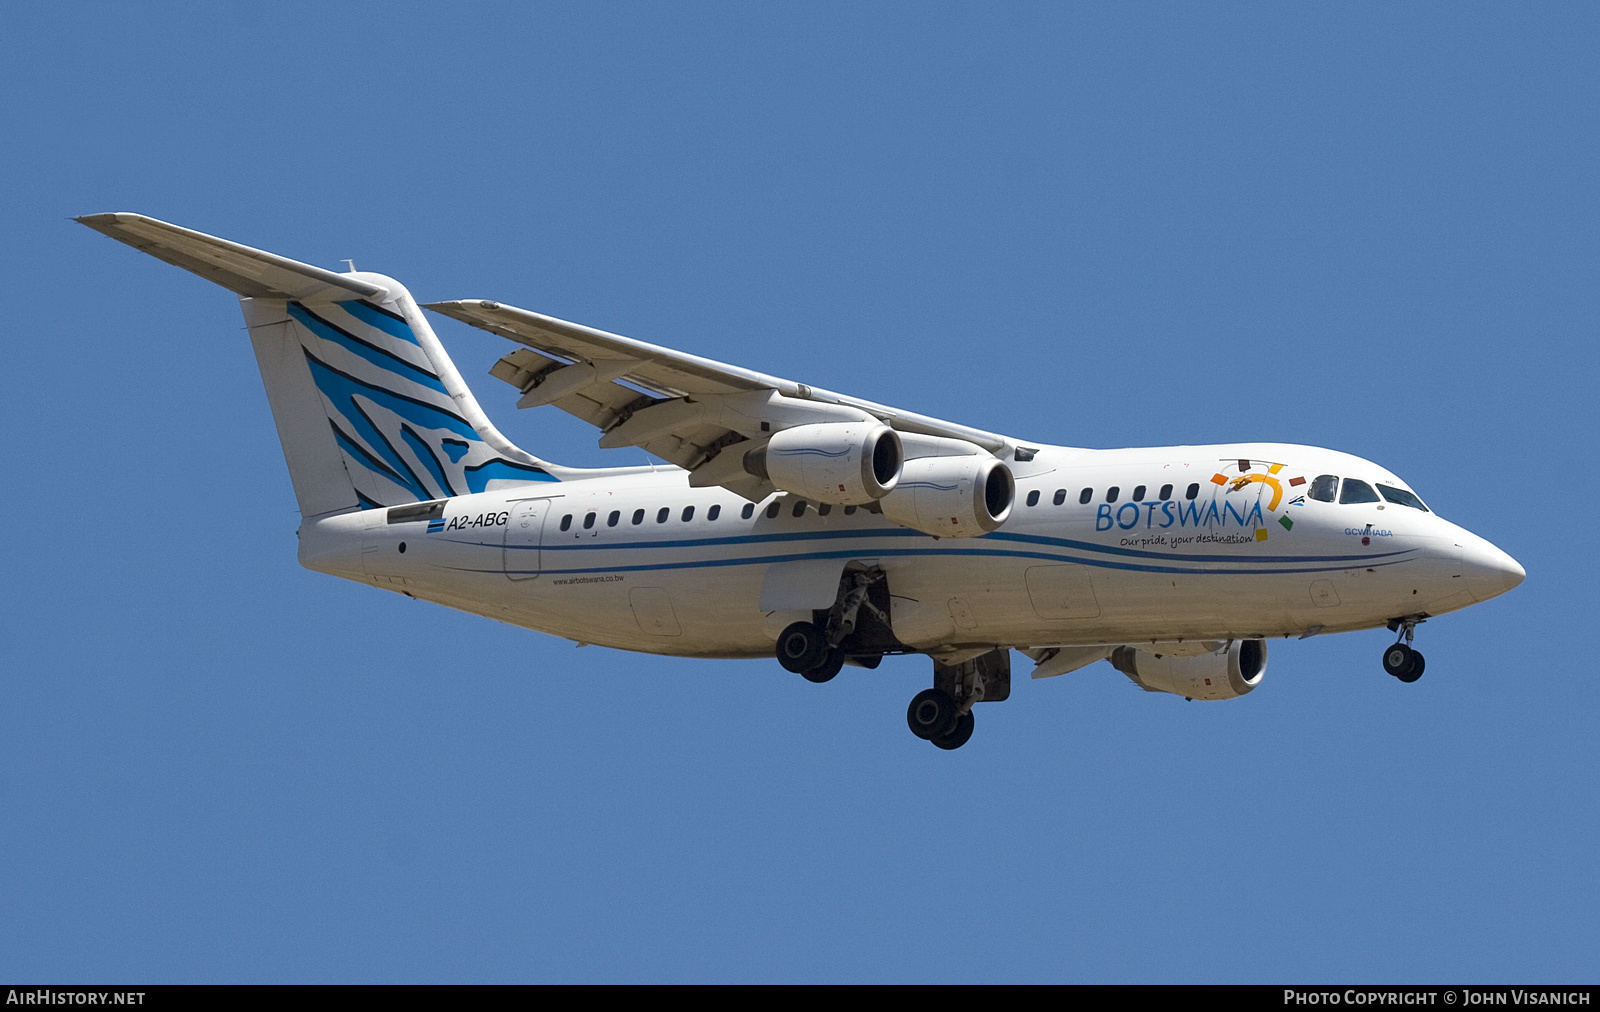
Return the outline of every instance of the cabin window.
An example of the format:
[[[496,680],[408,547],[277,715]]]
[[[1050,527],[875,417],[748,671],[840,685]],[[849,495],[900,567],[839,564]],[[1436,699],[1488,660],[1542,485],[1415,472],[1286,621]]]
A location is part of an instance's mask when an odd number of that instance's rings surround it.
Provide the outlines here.
[[[666,507],[662,507],[657,511],[656,521],[658,524],[662,524],[666,523],[670,515],[670,508]]]
[[[1064,488],[1056,490],[1053,497],[1053,504],[1059,506],[1064,504],[1066,497],[1066,491]]]
[[[1387,485],[1379,484],[1377,487],[1384,499],[1391,503],[1408,507],[1428,512],[1427,508],[1415,494],[1406,490]]]
[[[1380,501],[1379,495],[1365,482],[1355,479],[1344,479],[1339,502],[1343,504],[1375,503]]]
[[[823,503],[818,505],[817,509],[818,515],[823,517],[828,516],[831,512],[832,507],[831,504]]]
[[[805,500],[798,500],[795,504],[792,510],[792,516],[796,518],[800,518],[804,516],[807,504]]]
[[[1093,488],[1085,488],[1080,492],[1079,499],[1080,504],[1088,504],[1091,500],[1093,496]]]
[[[1191,483],[1186,490],[1185,497],[1188,500],[1193,500],[1197,498],[1200,487],[1198,483]]]
[[[1037,505],[1040,497],[1040,492],[1037,490],[1031,490],[1028,494],[1026,500],[1027,506],[1032,507]]]
[[[560,530],[564,532],[570,530],[572,523],[573,517],[570,513],[566,515],[564,515],[560,523]]]
[[[1326,502],[1335,502],[1339,479],[1337,476],[1324,474],[1314,479],[1307,494],[1311,499]]]
[[[741,513],[741,518],[747,520],[752,518],[755,507],[753,503],[746,502],[742,508]]]
[[[707,521],[714,521],[719,518],[721,510],[720,504],[714,504],[708,509],[707,516]]]
[[[646,513],[646,512],[642,507],[634,511],[631,521],[633,525],[639,525],[643,523]]]
[[[849,516],[854,515],[857,510],[857,506],[853,505],[846,505],[843,510],[844,515]]]
[[[1147,486],[1141,485],[1135,488],[1132,494],[1130,501],[1142,501],[1145,499],[1146,487]]]
[[[588,512],[585,517],[582,525],[584,530],[592,529],[595,523],[596,515],[594,512]]]
[[[609,515],[607,521],[607,527],[614,527],[618,525],[621,516],[620,511],[613,510]]]
[[[781,508],[780,501],[774,500],[768,507],[765,513],[766,517],[770,519],[777,517]]]
[[[1161,487],[1158,498],[1163,501],[1170,500],[1174,486],[1170,484],[1166,484]]]
[[[1108,488],[1106,495],[1106,503],[1113,503],[1117,501],[1120,493],[1120,486],[1112,486]]]
[[[681,520],[684,522],[689,522],[693,518],[695,511],[695,507],[692,505],[684,507],[681,516]]]

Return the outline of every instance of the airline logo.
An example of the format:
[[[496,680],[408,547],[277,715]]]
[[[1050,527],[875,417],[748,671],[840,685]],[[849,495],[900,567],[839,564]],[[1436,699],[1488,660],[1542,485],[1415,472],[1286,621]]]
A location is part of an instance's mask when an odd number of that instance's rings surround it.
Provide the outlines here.
[[[1240,474],[1231,477],[1218,471],[1210,480],[1221,492],[1205,499],[1128,502],[1118,506],[1109,503],[1098,506],[1096,531],[1173,528],[1225,529],[1231,527],[1253,530],[1255,542],[1268,540],[1269,517],[1285,505],[1285,496],[1307,483],[1304,476],[1286,474],[1284,464],[1266,461],[1264,468],[1257,469],[1254,461],[1239,459],[1236,465]],[[1292,530],[1295,522],[1285,513],[1273,518],[1286,531]],[[1252,486],[1260,486],[1254,499],[1239,494]],[[1304,495],[1296,495],[1287,505],[1303,505]],[[1249,541],[1248,537],[1234,535],[1229,541]]]
[[[1220,473],[1214,474],[1211,480],[1214,484],[1227,486],[1229,492],[1237,492],[1254,483],[1262,484],[1272,490],[1272,496],[1267,508],[1268,513],[1277,512],[1284,495],[1284,481],[1277,476],[1284,471],[1284,464],[1270,463],[1265,473],[1253,472],[1231,479]],[[1286,532],[1293,529],[1293,520],[1286,514],[1276,519]],[[1287,485],[1292,489],[1304,485],[1307,480],[1302,476],[1287,478]],[[1256,535],[1258,541],[1267,541],[1267,530],[1258,527]],[[1252,462],[1240,459],[1239,467],[1241,471],[1247,470]],[[1304,504],[1304,496],[1298,496],[1290,503],[1294,505]]]

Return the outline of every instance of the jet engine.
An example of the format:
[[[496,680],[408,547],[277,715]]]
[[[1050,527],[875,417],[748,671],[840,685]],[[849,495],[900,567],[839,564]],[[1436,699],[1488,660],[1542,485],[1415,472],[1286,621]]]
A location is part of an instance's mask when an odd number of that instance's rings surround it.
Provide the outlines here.
[[[1159,654],[1128,646],[1117,647],[1110,658],[1113,665],[1145,690],[1168,692],[1191,699],[1218,700],[1235,698],[1251,691],[1259,684],[1266,666],[1267,650],[1264,639],[1234,640],[1212,653],[1187,657]]]
[[[904,462],[897,487],[881,502],[884,516],[900,525],[938,537],[970,537],[984,534],[1001,527],[1011,511],[1015,492],[1014,478],[1005,464],[973,445],[974,453],[968,455],[920,457]]]
[[[745,471],[770,481],[776,488],[814,501],[842,505],[863,505],[882,498],[897,486],[903,463],[903,448],[897,432],[880,422],[824,422],[796,426],[779,431],[764,445],[745,454]]]

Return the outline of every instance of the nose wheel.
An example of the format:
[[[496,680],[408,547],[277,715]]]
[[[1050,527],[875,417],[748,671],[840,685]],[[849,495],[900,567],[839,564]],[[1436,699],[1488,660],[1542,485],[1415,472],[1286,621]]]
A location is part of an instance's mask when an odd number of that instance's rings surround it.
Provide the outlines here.
[[[1387,673],[1406,683],[1416,682],[1425,671],[1425,659],[1422,653],[1410,645],[1414,637],[1415,626],[1426,619],[1414,616],[1391,621],[1388,626],[1399,634],[1398,641],[1386,649],[1383,656],[1383,667]]]
[[[1406,683],[1414,682],[1422,676],[1425,668],[1425,659],[1422,653],[1403,643],[1395,643],[1384,652],[1383,665],[1387,673]]]

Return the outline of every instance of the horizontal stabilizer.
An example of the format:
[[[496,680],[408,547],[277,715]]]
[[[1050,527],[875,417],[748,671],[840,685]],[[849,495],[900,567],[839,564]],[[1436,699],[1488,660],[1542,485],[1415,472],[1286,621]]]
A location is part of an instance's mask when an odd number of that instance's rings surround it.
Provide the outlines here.
[[[74,220],[161,260],[187,270],[245,297],[311,301],[344,301],[359,298],[383,301],[388,292],[382,287],[354,277],[330,271],[137,214],[123,212],[81,216]]]

